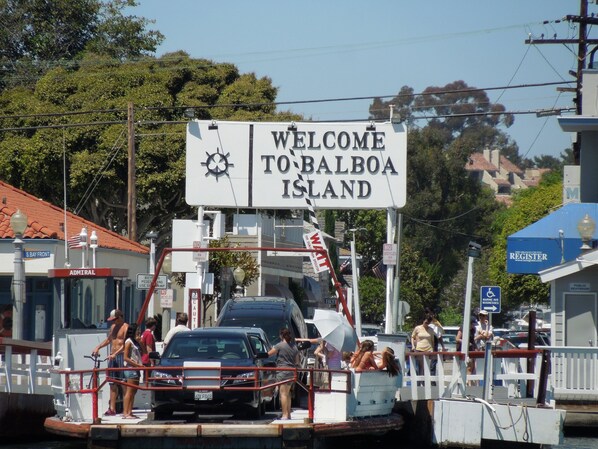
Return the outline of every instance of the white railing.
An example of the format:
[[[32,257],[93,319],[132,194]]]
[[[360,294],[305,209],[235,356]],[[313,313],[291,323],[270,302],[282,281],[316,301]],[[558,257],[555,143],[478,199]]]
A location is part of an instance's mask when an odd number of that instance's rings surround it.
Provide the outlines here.
[[[51,344],[10,339],[6,338],[0,338],[0,392],[36,394],[52,394],[50,375],[50,371],[52,367],[51,356]]]
[[[401,399],[422,400],[448,398],[480,393],[480,387],[484,388],[484,352],[475,352],[470,354],[475,366],[474,373],[468,373],[467,366],[461,353],[420,353],[410,352],[406,354],[410,369],[403,377],[403,386],[401,390]],[[487,382],[485,394],[487,399],[491,399],[497,386],[503,387],[507,398],[546,397],[540,378],[542,362],[542,351],[511,350],[509,351],[492,351],[490,357],[491,370],[489,375],[492,382]],[[528,373],[527,367],[530,357],[534,362],[532,372]],[[420,374],[416,373],[416,365],[421,363]],[[530,391],[531,395],[527,395],[528,387],[528,382],[532,382]]]
[[[598,400],[598,347],[562,347],[550,346],[545,348],[550,349],[551,357],[550,381],[554,392],[554,398],[557,400]]]

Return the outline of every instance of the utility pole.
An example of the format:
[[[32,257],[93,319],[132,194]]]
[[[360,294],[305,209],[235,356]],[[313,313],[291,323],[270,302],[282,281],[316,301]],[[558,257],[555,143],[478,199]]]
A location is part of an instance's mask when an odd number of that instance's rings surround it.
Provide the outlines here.
[[[579,23],[579,34],[577,39],[557,39],[556,34],[554,39],[544,39],[542,34],[542,39],[536,39],[531,37],[524,42],[527,44],[578,44],[578,57],[577,72],[569,72],[576,77],[576,88],[557,88],[558,91],[565,92],[575,92],[577,96],[573,99],[576,104],[576,111],[577,115],[582,115],[582,72],[586,67],[586,60],[588,53],[588,45],[598,45],[598,39],[588,39],[587,34],[588,30],[587,25],[598,25],[598,17],[588,17],[588,0],[580,0],[580,15],[567,15],[563,20]],[[580,161],[581,133],[577,133],[576,139],[573,145],[574,164],[579,165]],[[592,58],[598,47],[595,47],[590,53]]]
[[[133,103],[129,101],[127,109],[128,114],[127,118],[128,140],[128,171],[127,220],[128,239],[136,241],[137,226],[136,225],[136,189],[135,182],[136,178],[135,167],[135,140],[134,117],[134,110]]]

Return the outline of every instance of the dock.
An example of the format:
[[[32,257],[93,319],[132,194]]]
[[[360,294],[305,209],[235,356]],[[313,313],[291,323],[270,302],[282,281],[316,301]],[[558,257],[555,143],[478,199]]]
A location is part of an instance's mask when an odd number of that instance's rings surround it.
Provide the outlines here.
[[[332,443],[337,438],[355,435],[380,434],[400,430],[405,422],[400,414],[393,414],[382,417],[374,417],[334,423],[309,423],[307,410],[299,409],[292,412],[291,420],[279,420],[276,412],[267,412],[263,419],[258,421],[240,420],[220,416],[202,417],[195,422],[184,420],[155,421],[148,411],[134,411],[140,419],[132,420],[117,416],[103,417],[100,424],[80,422],[65,422],[56,417],[46,419],[46,427],[50,432],[58,435],[87,440],[89,449],[111,448],[128,449],[148,448],[180,449],[227,448],[233,447],[238,448],[322,448]]]

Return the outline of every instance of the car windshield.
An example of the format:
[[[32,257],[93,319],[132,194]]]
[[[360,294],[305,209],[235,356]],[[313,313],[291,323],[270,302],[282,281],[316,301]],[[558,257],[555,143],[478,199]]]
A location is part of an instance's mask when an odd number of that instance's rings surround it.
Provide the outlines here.
[[[263,329],[267,336],[270,343],[273,345],[280,341],[279,334],[281,327],[282,327],[280,319],[257,319],[253,317],[249,318],[244,318],[239,318],[224,320],[220,323],[220,327],[240,326],[241,327],[255,327]]]
[[[166,349],[163,358],[178,359],[176,358],[198,360],[223,359],[245,359],[250,358],[250,353],[244,340],[237,337],[203,337],[202,336],[189,338],[174,338]]]

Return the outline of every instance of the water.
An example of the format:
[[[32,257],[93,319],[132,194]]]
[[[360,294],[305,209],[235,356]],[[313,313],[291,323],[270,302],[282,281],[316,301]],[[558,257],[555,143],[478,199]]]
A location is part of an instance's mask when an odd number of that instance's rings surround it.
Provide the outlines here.
[[[16,444],[0,444],[0,448],[21,449],[86,449],[87,445],[85,441],[44,441],[42,442],[36,442]],[[563,444],[555,447],[559,449],[598,449],[598,438],[595,432],[593,435],[567,435]],[[374,445],[379,449],[421,449],[415,446],[408,447],[404,444],[395,441],[394,443],[384,442]],[[339,449],[356,449],[366,447],[371,447],[372,440],[361,442],[353,440],[352,444],[343,443],[339,445]]]

